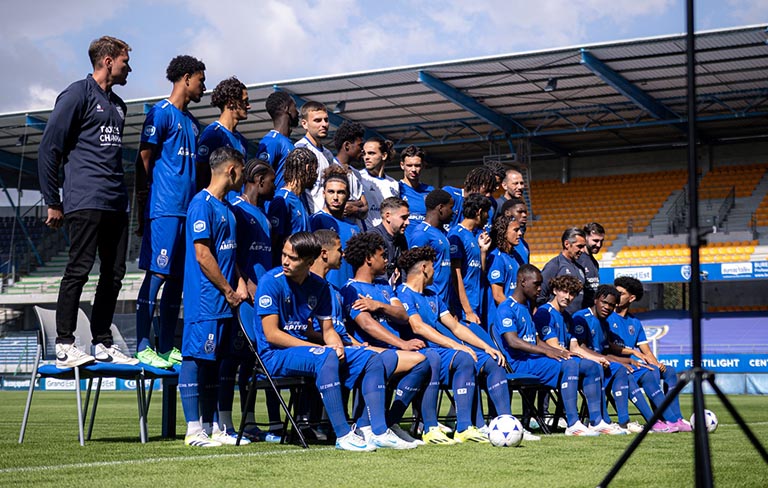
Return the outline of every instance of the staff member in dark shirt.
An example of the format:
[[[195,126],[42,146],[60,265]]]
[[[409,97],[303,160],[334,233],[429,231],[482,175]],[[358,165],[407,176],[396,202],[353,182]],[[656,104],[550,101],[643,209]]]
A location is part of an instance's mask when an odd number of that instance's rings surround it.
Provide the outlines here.
[[[404,234],[409,221],[410,214],[408,202],[398,197],[388,197],[381,202],[380,209],[382,221],[380,224],[372,228],[371,231],[378,233],[384,238],[388,261],[386,273],[389,281],[393,285],[400,282],[400,275],[395,265],[401,253],[407,250],[407,242]]]
[[[549,280],[557,276],[566,275],[571,275],[575,277],[584,285],[586,278],[586,274],[583,266],[579,263],[579,259],[586,247],[586,236],[584,232],[581,228],[570,228],[565,230],[562,236],[561,241],[563,248],[560,254],[553,258],[546,264],[542,270],[542,275],[543,279],[540,293],[538,294],[537,304],[541,305],[547,302],[551,295],[551,291],[549,287]],[[572,314],[583,308],[584,291],[582,290],[574,299],[566,310]]]
[[[599,254],[603,246],[605,239],[605,229],[600,223],[593,222],[585,225],[583,229],[586,237],[586,248],[579,258],[578,262],[584,268],[585,274],[585,279],[583,293],[582,308],[592,307],[595,302],[595,296],[597,289],[600,284],[599,270],[600,268],[599,263],[595,256]]]
[[[83,365],[95,360],[115,363],[138,364],[138,360],[128,357],[114,346],[110,329],[117,298],[125,272],[128,228],[128,201],[122,162],[122,139],[126,107],[122,99],[111,90],[114,85],[125,85],[129,71],[129,44],[115,38],[106,36],[92,41],[88,52],[94,71],[84,79],[73,83],[59,95],[47,124],[39,147],[38,168],[41,191],[48,207],[46,225],[57,230],[66,222],[71,244],[68,263],[61,282],[56,311],[57,334],[56,345],[56,365],[63,368]],[[74,336],[81,293],[98,252],[101,261],[100,272],[91,318],[91,329],[94,347],[94,356],[74,346]],[[59,195],[59,169],[64,167],[63,202]]]

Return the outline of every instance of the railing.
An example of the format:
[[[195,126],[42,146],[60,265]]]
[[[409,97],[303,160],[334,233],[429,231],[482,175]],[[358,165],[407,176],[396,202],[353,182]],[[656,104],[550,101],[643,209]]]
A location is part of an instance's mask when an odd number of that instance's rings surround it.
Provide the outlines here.
[[[683,190],[675,199],[671,207],[667,213],[668,233],[676,235],[680,233],[686,229],[687,221],[688,200],[687,195],[687,184]]]
[[[735,204],[735,186],[732,186],[729,192],[721,204],[718,211],[714,225],[721,228],[729,213],[733,208]]]

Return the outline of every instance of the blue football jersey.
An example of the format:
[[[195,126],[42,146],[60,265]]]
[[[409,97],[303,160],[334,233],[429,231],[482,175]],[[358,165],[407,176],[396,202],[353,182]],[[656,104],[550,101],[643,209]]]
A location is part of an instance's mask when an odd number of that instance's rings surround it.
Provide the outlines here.
[[[464,199],[463,190],[464,189],[450,186],[444,186],[442,189],[449,193],[454,200],[453,211],[453,218],[451,222],[445,225],[446,231],[455,226],[463,220],[463,205]]]
[[[342,297],[339,289],[332,284],[330,284],[330,292],[332,303],[332,320],[333,326],[345,345],[351,345],[352,341],[346,328]],[[322,333],[321,323],[318,321],[313,321],[313,327],[316,332]]]
[[[601,320],[592,313],[591,309],[588,308],[577,311],[573,316],[572,335],[579,340],[580,343],[599,353],[603,353],[608,347],[609,338],[607,332],[607,321]]]
[[[543,342],[555,337],[562,348],[568,349],[572,338],[569,327],[571,320],[570,315],[566,312],[564,314],[555,309],[549,302],[543,306],[539,307],[533,317],[539,336]]]
[[[268,343],[264,334],[262,323],[262,317],[270,315],[278,315],[278,328],[288,334],[306,341],[306,331],[315,322],[321,322],[328,319],[332,319],[333,306],[328,283],[317,275],[310,273],[303,283],[299,284],[285,276],[280,266],[267,272],[261,279],[256,291],[254,326],[256,332],[258,348],[260,353],[278,348]]]
[[[439,330],[437,325],[443,315],[450,313],[448,309],[447,304],[436,295],[434,291],[428,288],[422,293],[417,293],[405,284],[401,284],[397,289],[397,295],[400,299],[409,316],[418,314],[424,323]],[[443,347],[438,344],[425,340],[429,347]]]
[[[414,226],[424,220],[426,216],[425,196],[433,190],[433,186],[421,183],[416,189],[400,181],[399,184],[400,198],[409,203],[409,226]]]
[[[514,248],[515,252],[521,257],[523,263],[527,264],[530,263],[530,249],[528,244],[523,237],[521,237],[518,244]]]
[[[198,262],[194,242],[208,239],[210,251],[218,264],[222,274],[233,289],[237,287],[236,258],[237,247],[236,236],[236,218],[229,203],[220,201],[204,189],[194,197],[190,203],[186,223],[185,277],[183,287],[184,321],[188,323],[232,317],[232,311],[224,296],[203,272]]]
[[[638,348],[639,345],[649,343],[640,320],[628,313],[625,318],[615,312],[608,317],[607,321],[609,325],[609,337],[611,341],[616,343],[621,346],[633,349]]]
[[[429,245],[435,250],[437,254],[434,266],[435,271],[434,276],[434,281],[431,287],[443,301],[448,302],[449,298],[449,292],[451,268],[451,253],[449,241],[445,233],[426,222],[422,222],[416,226],[415,230],[408,237],[408,244],[409,248],[419,247]]]
[[[277,236],[287,237],[297,232],[304,231],[310,231],[310,215],[303,198],[298,196],[286,188],[281,188],[275,192],[275,194],[268,206],[268,216],[272,230]]]
[[[284,176],[284,162],[288,155],[294,148],[294,143],[287,137],[275,130],[271,130],[260,141],[257,151],[257,158],[270,164],[275,171],[275,182],[276,188],[281,188],[285,185]]]
[[[248,143],[244,136],[237,131],[232,132],[221,124],[219,121],[215,121],[204,129],[199,138],[196,161],[202,163],[208,163],[210,155],[217,149],[221,147],[231,147],[241,153],[246,160],[248,159],[247,151]]]
[[[181,217],[185,216],[190,202],[196,191],[196,161],[197,139],[200,129],[198,121],[187,111],[182,112],[166,99],[154,105],[147,115],[142,129],[141,142],[156,145],[158,149],[149,175],[150,193],[147,205],[147,211],[150,218],[174,216]]]
[[[339,236],[342,249],[346,249],[346,244],[349,239],[356,234],[362,232],[362,229],[354,222],[345,218],[341,219],[337,219],[333,216],[325,211],[321,211],[310,216],[310,227],[312,231],[323,229],[327,229],[334,230]],[[354,271],[351,265],[343,258],[339,270],[329,270],[326,280],[340,289],[345,285],[348,280],[354,278]]]
[[[373,346],[388,348],[394,348],[394,346],[379,340],[371,336],[359,327],[358,327],[354,321],[361,312],[353,309],[352,306],[355,301],[359,299],[360,295],[387,304],[399,304],[400,301],[386,281],[377,281],[373,283],[368,283],[355,280],[349,280],[341,290],[342,300],[345,313],[348,320],[349,330],[352,330],[355,338],[361,342],[367,342]],[[375,321],[380,323],[383,327],[396,336],[400,337],[402,332],[398,324],[394,324],[390,323],[386,315],[382,313],[377,313],[369,312]]]
[[[270,224],[267,217],[262,209],[244,200],[239,195],[229,199],[237,220],[238,263],[242,272],[254,283],[258,284],[259,279],[266,271],[272,267],[272,252],[270,232]]]
[[[481,253],[476,234],[459,224],[451,229],[448,234],[451,260],[459,261],[466,295],[473,312],[479,315],[481,314],[481,300],[482,296],[481,279]],[[452,311],[460,317],[463,309],[453,286],[450,286],[450,304]]]
[[[533,319],[527,306],[519,303],[510,298],[498,305],[492,330],[497,342],[502,345],[508,352],[511,359],[523,361],[531,357],[541,357],[541,355],[535,354],[531,354],[509,347],[502,337],[506,332],[515,332],[520,339],[531,344],[537,344],[537,330]]]

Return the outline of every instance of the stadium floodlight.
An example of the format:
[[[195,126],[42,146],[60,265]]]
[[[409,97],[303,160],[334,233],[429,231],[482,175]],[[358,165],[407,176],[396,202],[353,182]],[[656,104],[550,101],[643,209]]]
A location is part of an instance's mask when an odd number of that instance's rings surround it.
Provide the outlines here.
[[[344,112],[346,107],[346,101],[343,100],[338,102],[332,111],[332,113],[336,114],[340,114]]]
[[[549,78],[546,85],[543,90],[546,92],[552,92],[556,90],[557,88],[558,79],[554,77],[550,77],[552,78]]]

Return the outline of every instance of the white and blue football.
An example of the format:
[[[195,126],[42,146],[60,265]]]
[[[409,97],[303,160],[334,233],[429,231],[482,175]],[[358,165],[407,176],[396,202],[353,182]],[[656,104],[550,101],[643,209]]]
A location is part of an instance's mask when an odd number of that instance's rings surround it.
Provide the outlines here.
[[[718,425],[718,420],[716,416],[711,410],[705,409],[705,424],[707,428],[708,432],[712,433],[717,429]],[[692,414],[690,421],[692,428],[695,428],[695,414]]]
[[[500,415],[492,420],[489,425],[489,440],[492,445],[498,447],[515,447],[519,446],[523,438],[523,428],[518,419],[511,415]]]

